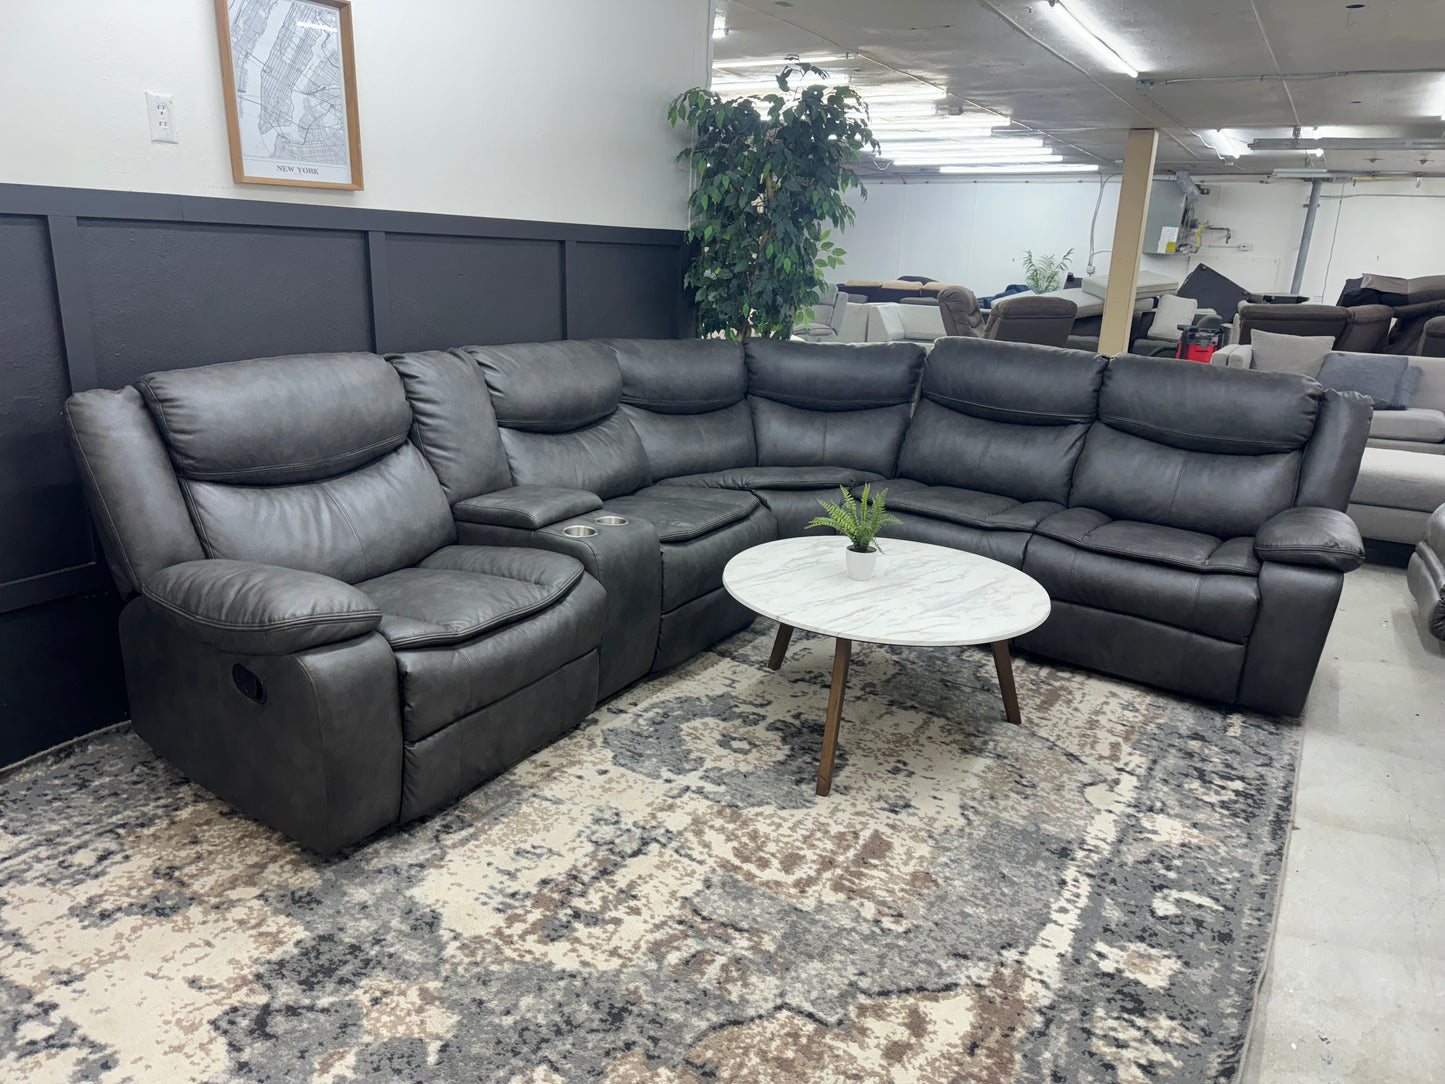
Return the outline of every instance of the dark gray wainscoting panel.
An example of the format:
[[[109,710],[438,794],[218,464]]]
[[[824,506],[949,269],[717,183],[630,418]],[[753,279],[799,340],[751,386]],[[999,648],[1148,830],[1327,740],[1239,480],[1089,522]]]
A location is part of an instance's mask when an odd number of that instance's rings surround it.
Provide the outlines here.
[[[385,351],[404,351],[475,344],[551,341],[567,337],[563,324],[562,242],[497,238],[450,237],[388,233],[385,244],[390,286],[390,308]]]
[[[94,559],[90,526],[63,423],[62,404],[69,393],[46,223],[42,217],[0,215],[0,369],[0,583],[22,583],[34,590],[36,578],[57,570],[89,565]]]
[[[594,336],[673,336],[692,321],[682,285],[682,231],[408,213],[355,207],[0,184],[0,765],[124,718],[127,712],[116,632],[120,603],[99,555],[68,445],[61,405],[71,391],[123,385],[150,371],[295,352],[399,349]]]
[[[116,631],[121,603],[113,588],[55,600],[0,615],[0,764],[9,764],[35,752],[127,718],[125,691]]]
[[[80,240],[89,289],[98,378],[101,386],[120,387],[152,371],[290,353],[372,349],[366,235],[356,232],[159,222],[80,220]]]
[[[682,270],[678,249],[652,245],[608,244],[580,241],[568,245],[567,279],[568,338],[617,337],[660,338],[678,337],[680,313],[679,292]]]

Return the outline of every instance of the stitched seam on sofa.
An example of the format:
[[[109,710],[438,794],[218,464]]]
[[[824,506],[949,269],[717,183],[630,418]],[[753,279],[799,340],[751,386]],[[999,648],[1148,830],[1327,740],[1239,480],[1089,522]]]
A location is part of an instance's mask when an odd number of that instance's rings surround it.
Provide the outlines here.
[[[220,631],[252,631],[264,634],[298,628],[335,623],[346,623],[375,617],[378,621],[382,616],[381,611],[376,609],[349,611],[333,614],[308,615],[257,622],[231,622],[196,613],[157,595],[148,592],[144,594],[148,601],[181,617],[194,624]]]
[[[969,407],[1013,417],[1057,420],[1059,424],[1086,424],[1095,420],[1095,414],[1060,413],[1044,411],[1034,411],[1003,407],[945,395],[934,392],[925,392],[924,396],[936,404],[952,410],[956,406]]]
[[[72,446],[79,451],[80,459],[90,483],[90,491],[95,494],[110,529],[109,533],[119,554],[123,566],[134,590],[140,593],[142,586],[103,492],[97,481],[84,447],[79,440],[72,420],[67,412],[66,420],[71,436]]]
[[[1256,542],[1255,548],[1257,552],[1273,554],[1297,553],[1302,554],[1315,554],[1331,556],[1358,556],[1358,551],[1328,544],[1287,544],[1281,543],[1273,544]]]
[[[216,550],[206,531],[199,512],[199,507],[194,498],[191,488],[190,480],[183,475],[177,475],[177,482],[181,492],[194,528],[201,543],[205,556],[211,558],[215,556]]]
[[[394,648],[412,648],[424,646],[442,646],[474,639],[486,632],[495,630],[546,608],[569,592],[580,579],[583,572],[579,567],[566,584],[558,586],[539,600],[522,604],[486,620],[457,626],[443,626],[447,632],[440,634],[433,632],[419,633],[389,641]]]
[[[1233,564],[1212,565],[1208,563],[1209,558],[1196,562],[1155,552],[1150,552],[1137,549],[1125,549],[1088,541],[1088,534],[1081,537],[1073,537],[1048,531],[1037,531],[1042,535],[1071,545],[1077,548],[1125,559],[1142,560],[1198,572],[1243,575],[1258,575],[1257,571],[1245,566]]]
[[[371,568],[370,560],[361,537],[349,515],[339,500],[331,490],[329,482],[323,481],[318,484],[324,496],[337,511],[355,539],[360,553],[364,572],[369,572]]]
[[[905,404],[910,400],[893,397],[885,400],[821,400],[817,397],[809,398],[765,391],[750,390],[750,394],[767,400],[822,413],[840,412],[850,410],[874,409]],[[819,407],[819,402],[826,402],[826,407]]]
[[[1157,425],[1122,416],[1104,414],[1101,410],[1099,419],[1119,431],[1128,432],[1122,425],[1128,425],[1146,429],[1159,433],[1201,440],[1247,445],[1260,445],[1283,448],[1288,451],[1298,450],[1305,445],[1283,441],[1260,438],[1217,436]]]
[[[1171,518],[1175,518],[1176,505],[1182,480],[1191,460],[1182,460],[1178,466],[1175,483],[1171,491],[1167,507]]]
[[[714,412],[725,409],[742,401],[742,395],[735,399],[645,399],[623,395],[618,402],[622,405],[627,405],[659,414],[686,413],[690,411],[671,411],[659,408],[675,407],[698,408],[697,412]]]
[[[399,437],[387,437],[349,452],[310,459],[240,468],[207,471],[190,469],[185,470],[186,475],[198,481],[224,481],[247,478],[253,475],[274,471],[319,467],[334,464],[346,464],[349,468],[365,465],[358,457],[368,456],[373,460],[390,447],[398,447],[407,440],[407,432],[403,432]]]
[[[1187,624],[1181,623],[1182,627],[1188,628],[1197,627],[1198,623],[1199,600],[1204,580],[1200,575],[1196,580],[1192,597],[1188,612],[1189,619]]]

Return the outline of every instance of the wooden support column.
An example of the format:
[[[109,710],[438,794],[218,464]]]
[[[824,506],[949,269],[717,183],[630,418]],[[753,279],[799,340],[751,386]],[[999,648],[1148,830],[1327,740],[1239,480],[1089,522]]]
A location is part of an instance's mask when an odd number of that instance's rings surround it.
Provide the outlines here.
[[[1157,147],[1158,134],[1156,129],[1132,129],[1128,135],[1114,236],[1110,259],[1104,311],[1098,349],[1101,354],[1111,356],[1128,350],[1139,268]]]

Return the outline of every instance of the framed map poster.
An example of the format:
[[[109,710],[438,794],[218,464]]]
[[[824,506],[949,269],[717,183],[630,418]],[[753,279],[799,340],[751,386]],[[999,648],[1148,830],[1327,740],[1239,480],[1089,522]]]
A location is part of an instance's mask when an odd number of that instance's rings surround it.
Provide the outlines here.
[[[349,189],[363,189],[350,0],[215,0],[233,176],[237,182]]]

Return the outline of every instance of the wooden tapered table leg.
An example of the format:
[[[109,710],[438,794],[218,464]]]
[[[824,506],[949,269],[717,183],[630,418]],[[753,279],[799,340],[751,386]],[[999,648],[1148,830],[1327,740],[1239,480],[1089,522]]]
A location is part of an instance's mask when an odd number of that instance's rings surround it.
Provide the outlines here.
[[[1021,718],[1012,668],[1011,658],[1008,641],[999,641],[991,644],[998,678],[1006,713],[1007,720],[1016,725],[1021,725]]]
[[[778,629],[768,664],[770,669],[778,670],[783,662],[790,643],[790,639],[794,629],[791,625],[780,623]]]
[[[845,688],[849,668],[852,640],[837,638],[822,752],[815,793],[820,796],[826,796],[830,793],[832,772]]]

